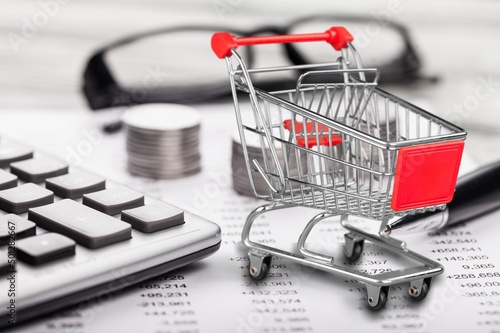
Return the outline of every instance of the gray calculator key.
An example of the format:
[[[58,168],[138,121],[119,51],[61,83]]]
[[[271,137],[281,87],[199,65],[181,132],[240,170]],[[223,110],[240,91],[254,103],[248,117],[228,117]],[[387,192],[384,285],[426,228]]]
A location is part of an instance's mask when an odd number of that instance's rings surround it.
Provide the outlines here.
[[[68,174],[52,178],[46,179],[46,188],[54,192],[58,196],[65,198],[75,199],[83,196],[84,194],[99,191],[105,189],[105,179],[83,171],[78,170],[72,171]]]
[[[0,146],[0,168],[8,167],[11,162],[19,161],[29,159],[33,157],[33,151],[27,147],[13,143],[2,143]]]
[[[108,189],[83,195],[83,204],[98,210],[109,215],[114,215],[118,214],[123,210],[134,208],[144,205],[144,196],[140,193],[132,190],[124,186],[118,186]]]
[[[0,209],[10,213],[18,214],[27,212],[29,208],[50,204],[54,201],[54,196],[52,192],[38,185],[31,183],[27,183],[20,186],[6,190],[0,191]]]
[[[9,272],[14,272],[15,270],[15,256],[16,258],[15,252],[11,252],[12,259],[9,258],[9,248],[7,247],[2,247],[4,248],[0,248],[0,275],[3,275]],[[8,260],[10,259],[11,261]]]
[[[17,186],[17,180],[18,182],[17,176],[14,175],[1,169],[0,170],[0,190],[8,189]]]
[[[45,181],[45,179],[61,175],[68,173],[68,165],[58,160],[47,157],[40,157],[18,162],[10,164],[10,171],[14,174],[18,176],[22,180],[28,182],[39,183]]]
[[[0,246],[9,244],[12,240],[15,245],[15,242],[20,239],[36,235],[36,225],[32,222],[21,217],[13,214],[8,214],[0,217]]]
[[[66,257],[75,255],[75,241],[63,235],[55,233],[45,233],[38,236],[27,238],[16,243],[17,255],[19,259],[32,265],[37,265],[49,262]]]
[[[136,208],[122,211],[121,218],[122,220],[131,224],[134,229],[146,233],[152,233],[164,229],[180,225],[184,223],[184,212],[180,209],[162,202],[151,204]]]
[[[63,234],[73,239],[78,243],[89,248],[99,248],[107,245],[126,240],[131,238],[131,226],[126,223],[69,199],[64,199],[55,203],[48,205],[30,209],[28,218],[39,226],[47,230]]]

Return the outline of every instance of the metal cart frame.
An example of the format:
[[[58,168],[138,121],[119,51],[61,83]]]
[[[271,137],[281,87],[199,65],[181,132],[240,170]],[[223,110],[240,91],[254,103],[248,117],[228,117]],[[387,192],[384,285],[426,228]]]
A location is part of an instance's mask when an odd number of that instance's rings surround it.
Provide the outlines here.
[[[242,232],[242,241],[247,248],[250,261],[249,273],[255,280],[266,278],[273,256],[279,256],[301,264],[356,280],[366,285],[368,305],[375,310],[382,309],[387,301],[389,286],[409,282],[408,294],[415,299],[423,299],[427,295],[433,277],[443,272],[443,267],[438,263],[407,249],[405,242],[392,238],[385,226],[392,217],[444,208],[452,197],[466,133],[460,128],[376,87],[379,74],[376,69],[363,69],[359,55],[352,44],[353,37],[343,27],[333,27],[324,33],[295,35],[237,38],[226,33],[216,33],[212,39],[212,47],[217,56],[226,60],[233,97],[237,122],[249,178],[255,196],[272,202],[255,209],[248,217]],[[311,230],[321,221],[332,216],[340,216],[341,225],[348,231],[345,235],[344,254],[348,260],[355,261],[361,256],[364,242],[368,241],[419,262],[419,266],[373,275],[365,274],[335,263],[333,257],[307,249],[305,245]],[[248,69],[235,49],[242,45],[300,42],[325,40],[342,53],[337,61],[328,63]],[[250,240],[251,227],[257,217],[268,212],[296,206],[318,208],[324,211],[308,222],[297,242],[297,251],[293,253]],[[283,71],[301,71],[295,89],[271,92],[263,91],[253,86],[253,75]],[[382,222],[378,234],[372,234],[348,224],[348,215],[360,216]],[[246,144],[246,135],[258,135],[263,153],[264,163],[249,159]],[[240,100],[249,97],[250,107],[254,117],[251,125],[243,119],[241,109],[246,106]],[[301,168],[297,159],[298,174],[292,174],[289,168],[291,151],[295,159],[306,158],[307,168]],[[263,177],[269,188],[269,193],[258,193],[253,182],[253,175]],[[421,187],[418,177],[422,172],[443,173],[450,174],[437,182],[431,174]],[[421,189],[420,194],[408,193],[413,188]],[[442,169],[443,162],[451,164]],[[281,165],[278,155],[284,156]]]

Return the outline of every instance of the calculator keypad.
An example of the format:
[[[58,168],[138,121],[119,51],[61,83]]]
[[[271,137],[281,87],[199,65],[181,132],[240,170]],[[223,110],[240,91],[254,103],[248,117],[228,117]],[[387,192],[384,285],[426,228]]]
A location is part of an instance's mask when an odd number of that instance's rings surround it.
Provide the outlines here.
[[[124,242],[132,238],[132,229],[145,233],[152,233],[184,224],[184,211],[160,201],[145,204],[144,195],[123,186],[114,186],[107,189],[105,179],[88,172],[76,169],[69,170],[68,165],[56,159],[37,155],[33,159],[33,152],[22,145],[0,142],[0,275],[13,269],[7,265],[8,246],[12,238],[12,230],[15,230],[16,258],[32,265],[38,265],[74,255],[78,244],[90,249],[98,249],[114,244]],[[114,216],[121,213],[121,219]],[[1,210],[8,213],[3,216]]]

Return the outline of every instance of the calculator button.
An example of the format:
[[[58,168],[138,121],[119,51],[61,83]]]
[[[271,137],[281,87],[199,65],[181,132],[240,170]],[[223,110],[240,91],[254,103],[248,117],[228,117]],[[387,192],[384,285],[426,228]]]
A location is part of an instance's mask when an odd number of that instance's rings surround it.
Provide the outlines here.
[[[39,183],[45,181],[46,178],[54,177],[68,173],[68,165],[58,160],[46,157],[41,157],[39,158],[34,158],[29,160],[12,163],[10,167],[11,172],[16,175],[22,180],[28,182]]]
[[[17,187],[1,191],[0,192],[0,209],[10,213],[18,214],[27,212],[29,208],[40,206],[52,203],[54,198],[53,192],[50,191],[33,183],[28,183]]]
[[[150,204],[140,207],[128,210],[122,211],[121,218],[122,220],[131,224],[134,229],[146,233],[150,233],[183,224],[184,222],[184,212],[180,209],[162,202],[157,202],[159,203]]]
[[[126,240],[131,238],[131,226],[114,218],[83,205],[69,199],[65,199],[49,205],[30,209],[28,218],[39,226],[47,230],[60,233],[73,239],[78,243],[89,248],[99,248],[107,245]]]
[[[0,246],[9,244],[11,240],[17,241],[17,240],[28,237],[36,235],[36,225],[32,222],[13,214],[8,214],[0,217]],[[12,232],[15,232],[15,236],[12,235]]]
[[[17,176],[14,175],[1,169],[0,170],[0,190],[2,190],[12,188],[17,186]]]
[[[33,151],[30,149],[24,146],[12,143],[4,143],[0,145],[0,168],[8,167],[10,163],[23,160],[29,159],[33,157]]]
[[[0,275],[4,275],[10,271],[11,272],[15,271],[15,265],[14,267],[15,259],[15,254],[13,254],[13,261],[9,262],[8,254],[9,254],[7,246],[3,248],[0,248]],[[12,262],[12,267],[11,265]]]
[[[144,205],[144,196],[140,193],[123,186],[118,186],[93,193],[83,195],[83,204],[98,210],[109,215],[114,215],[118,214],[123,210],[129,209]]]
[[[41,235],[24,239],[16,243],[17,255],[19,259],[32,265],[37,265],[45,263],[66,257],[75,255],[75,241],[63,235],[55,233],[46,233]]]
[[[54,194],[60,197],[74,199],[82,197],[84,194],[99,191],[105,189],[105,179],[83,171],[77,171],[73,171],[68,174],[52,178],[46,179],[46,188],[54,192]]]

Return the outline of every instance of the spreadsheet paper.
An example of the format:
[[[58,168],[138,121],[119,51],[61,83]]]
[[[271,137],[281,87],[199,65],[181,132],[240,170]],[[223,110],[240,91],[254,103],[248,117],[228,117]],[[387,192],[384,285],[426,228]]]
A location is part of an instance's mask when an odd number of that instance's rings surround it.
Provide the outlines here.
[[[88,158],[84,158],[82,166],[106,176],[205,216],[221,226],[223,242],[219,251],[209,258],[121,291],[102,295],[99,299],[89,301],[10,330],[14,332],[229,332],[364,332],[368,330],[377,332],[500,332],[500,256],[498,242],[500,212],[487,215],[476,220],[437,232],[401,236],[410,249],[439,262],[445,267],[445,272],[434,279],[428,297],[421,301],[414,301],[408,294],[408,285],[391,286],[386,307],[377,313],[368,308],[363,284],[274,257],[267,279],[255,282],[248,274],[248,259],[240,239],[244,222],[249,212],[266,202],[235,194],[231,184],[230,153],[233,115],[228,106],[205,107],[202,134],[203,172],[193,177],[168,181],[154,181],[131,177],[126,170],[123,133],[105,138]],[[413,264],[367,242],[359,260],[350,265],[344,258],[342,252],[344,229],[340,226],[338,218],[330,218],[319,224],[313,231],[306,245],[310,249],[332,255],[337,262],[374,275]],[[292,250],[304,226],[319,211],[305,208],[291,208],[266,214],[255,222],[251,238],[265,244]],[[352,223],[361,228],[376,231],[379,222],[353,218]],[[474,164],[464,156],[461,173],[474,169]],[[86,126],[96,125],[91,120]]]

